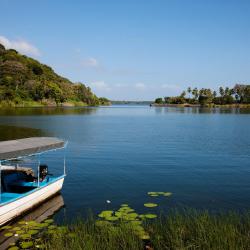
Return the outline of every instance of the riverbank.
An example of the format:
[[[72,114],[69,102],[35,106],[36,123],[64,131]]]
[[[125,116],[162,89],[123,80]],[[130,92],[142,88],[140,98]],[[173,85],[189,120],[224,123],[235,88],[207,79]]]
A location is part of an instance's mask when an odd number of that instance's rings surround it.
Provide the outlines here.
[[[217,108],[250,108],[250,104],[228,104],[222,105],[212,104],[208,105],[192,104],[187,103],[181,104],[161,104],[153,103],[149,105],[153,107],[200,107]]]
[[[21,240],[15,244],[17,247],[30,245],[29,249],[41,248],[46,249],[60,250],[77,249],[107,249],[111,250],[124,249],[135,250],[146,249],[150,250],[163,249],[183,250],[192,249],[208,250],[217,249],[236,249],[241,250],[249,248],[250,242],[249,234],[250,228],[250,213],[246,212],[242,214],[239,213],[211,214],[205,211],[190,210],[182,211],[170,210],[167,216],[162,216],[158,219],[153,220],[139,224],[134,221],[134,223],[107,221],[99,223],[91,216],[87,219],[79,219],[72,223],[61,226],[50,224],[50,219],[41,224],[37,224],[34,222],[22,222],[27,229],[24,237],[20,236]],[[145,239],[140,238],[137,232],[142,227],[149,237]],[[11,233],[14,229],[8,229]],[[33,227],[39,228],[34,231]],[[42,233],[37,232],[44,229]]]
[[[41,101],[21,101],[17,102],[11,101],[4,101],[0,102],[0,108],[11,108],[9,107],[17,108],[22,107],[26,108],[33,107],[35,108],[40,107],[75,107],[94,106],[92,105],[88,105],[87,103],[79,101],[70,101],[61,103],[57,103],[53,101],[49,100],[45,100]],[[100,105],[108,106],[112,104],[110,102],[106,102],[104,103],[100,103]],[[100,106],[99,105],[95,105],[98,106]]]

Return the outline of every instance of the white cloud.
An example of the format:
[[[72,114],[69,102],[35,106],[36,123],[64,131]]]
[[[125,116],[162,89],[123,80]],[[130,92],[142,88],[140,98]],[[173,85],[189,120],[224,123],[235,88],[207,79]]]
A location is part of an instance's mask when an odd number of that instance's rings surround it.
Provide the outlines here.
[[[92,57],[90,57],[82,61],[83,68],[84,67],[96,68],[99,67],[99,63],[97,59]]]
[[[95,91],[93,92],[97,91],[95,92],[103,92],[103,91],[107,92],[111,90],[110,86],[103,81],[98,81],[90,83],[90,87]]]
[[[135,86],[136,89],[141,90],[145,90],[146,89],[146,85],[143,83],[136,83]]]
[[[173,84],[163,84],[162,83],[161,88],[169,90],[180,90],[181,89],[180,86]]]
[[[38,48],[37,48],[33,45],[22,39],[14,40],[10,40],[4,36],[0,36],[0,43],[4,45],[6,49],[14,49],[21,53],[35,56],[39,56],[41,54]]]

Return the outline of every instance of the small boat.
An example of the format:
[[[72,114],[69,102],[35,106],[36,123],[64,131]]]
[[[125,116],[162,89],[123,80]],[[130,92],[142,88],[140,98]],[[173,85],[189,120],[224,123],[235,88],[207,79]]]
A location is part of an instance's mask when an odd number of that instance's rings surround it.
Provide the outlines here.
[[[0,226],[19,216],[25,212],[37,206],[60,191],[63,185],[64,179],[66,175],[65,164],[65,156],[64,159],[64,173],[59,176],[55,176],[48,174],[48,166],[40,163],[40,155],[46,152],[59,149],[65,148],[67,144],[65,141],[52,137],[34,137],[29,138],[14,140],[0,142],[0,174],[1,178],[0,209]],[[33,156],[38,154],[39,158],[37,168],[37,175],[35,175],[34,170],[28,167],[20,166],[20,159],[27,157]],[[14,159],[17,163],[12,165],[7,165],[6,162],[13,162]]]

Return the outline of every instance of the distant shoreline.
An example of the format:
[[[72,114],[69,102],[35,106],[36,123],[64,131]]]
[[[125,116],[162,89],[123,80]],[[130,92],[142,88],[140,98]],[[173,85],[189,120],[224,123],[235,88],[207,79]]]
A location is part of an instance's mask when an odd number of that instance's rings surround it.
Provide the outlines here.
[[[150,106],[153,107],[198,107],[215,108],[250,108],[250,104],[226,104],[222,105],[212,104],[208,105],[192,104],[185,103],[183,104],[163,104],[151,103]]]

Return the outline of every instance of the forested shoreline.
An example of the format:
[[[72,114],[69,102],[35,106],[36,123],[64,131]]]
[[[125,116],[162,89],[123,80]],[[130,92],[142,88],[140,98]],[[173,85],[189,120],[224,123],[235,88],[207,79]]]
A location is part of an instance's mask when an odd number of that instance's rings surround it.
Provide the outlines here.
[[[0,43],[0,107],[7,106],[62,106],[93,106],[110,104],[109,100],[105,98],[99,98],[93,93],[89,87],[82,83],[74,83],[67,79],[55,73],[51,67],[41,63],[34,59],[20,54],[14,49],[7,49]]]
[[[220,87],[218,91],[208,88],[200,88],[202,89],[188,87],[187,90],[183,91],[179,96],[169,97],[167,96],[163,98],[161,97],[156,98],[154,104],[159,105],[174,105],[207,106],[236,105],[243,105],[247,106],[250,105],[250,85],[236,84],[233,88],[225,87],[226,88]]]

